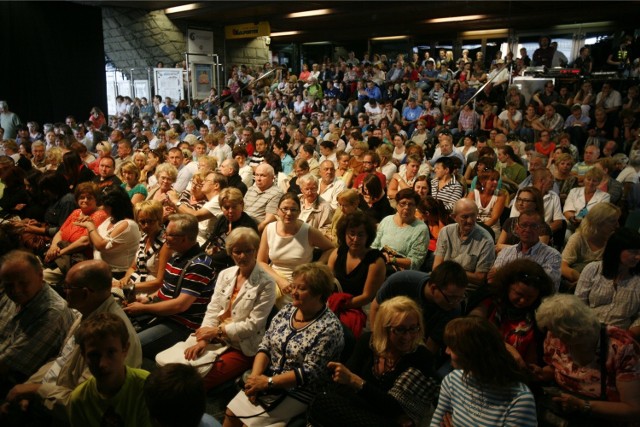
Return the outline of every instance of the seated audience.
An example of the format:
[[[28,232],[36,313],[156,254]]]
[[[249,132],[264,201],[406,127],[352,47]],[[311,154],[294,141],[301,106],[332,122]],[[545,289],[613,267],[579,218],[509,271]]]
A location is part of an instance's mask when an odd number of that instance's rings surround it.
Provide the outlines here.
[[[258,349],[251,372],[245,381],[244,389],[233,398],[227,407],[224,426],[283,425],[297,415],[305,412],[308,405],[319,390],[331,380],[331,373],[327,363],[338,360],[344,346],[344,339],[340,322],[326,305],[326,301],[333,290],[333,277],[328,267],[317,264],[304,264],[297,267],[292,275],[293,282],[292,303],[280,310],[273,319]],[[284,394],[284,399],[272,411],[259,405],[263,392]]]
[[[637,421],[640,416],[640,402],[637,391],[640,387],[640,378],[638,374],[638,367],[640,356],[640,346],[628,332],[616,327],[601,324],[596,314],[577,297],[573,295],[555,295],[544,300],[536,313],[537,324],[548,331],[544,343],[544,359],[546,367],[531,366],[532,374],[538,379],[544,381],[554,381],[560,389],[560,395],[553,398],[555,410],[560,411],[560,417],[580,425],[610,425]]]
[[[360,209],[373,218],[377,224],[389,215],[393,215],[394,210],[391,206],[389,199],[385,193],[380,181],[375,175],[371,174],[364,178],[361,190],[362,197],[360,201]]]
[[[324,234],[328,236],[334,210],[328,201],[323,199],[318,192],[319,186],[317,177],[311,174],[307,174],[299,178],[299,183],[301,191],[300,198],[301,205],[300,220],[319,230]]]
[[[397,214],[387,216],[380,222],[375,239],[371,245],[372,248],[381,250],[384,256],[388,275],[398,270],[407,269],[418,270],[426,258],[429,236],[429,231],[425,223],[414,216],[420,199],[417,193],[411,189],[407,188],[399,191],[396,196]]]
[[[508,425],[532,427],[537,426],[536,404],[532,393],[525,383],[528,377],[510,353],[506,349],[502,337],[497,328],[488,321],[482,318],[473,316],[452,320],[445,329],[445,340],[454,370],[443,379],[437,407],[431,421],[431,427],[438,427],[442,425],[471,426],[485,426]]]
[[[640,276],[638,266],[640,259],[640,234],[636,229],[620,228],[610,236],[603,251],[602,260],[589,263],[582,271],[576,287],[575,294],[594,311],[600,321],[629,331],[637,341],[640,336],[640,300],[637,296],[640,291]]]
[[[584,218],[575,233],[571,235],[562,253],[562,259],[561,270],[564,287],[571,291],[575,288],[582,271],[589,263],[601,260],[604,249],[608,240],[618,227],[619,220],[621,213],[620,209],[611,203],[601,203],[593,207]]]
[[[443,261],[452,260],[458,262],[466,272],[472,291],[484,284],[488,273],[495,260],[495,245],[489,232],[477,224],[478,209],[475,203],[468,199],[461,199],[455,203],[452,216],[456,222],[446,226],[441,230],[438,238],[433,267],[434,271]]]
[[[127,327],[124,321],[116,314],[104,312],[91,315],[82,322],[75,335],[76,341],[83,359],[92,375],[72,392],[69,401],[69,420],[72,427],[111,424],[116,420],[124,425],[151,426],[148,411],[142,396],[144,384],[149,372],[141,369],[126,366],[126,359],[130,345]]]
[[[145,185],[139,182],[140,176],[140,169],[132,162],[124,162],[121,167],[121,174],[124,182],[120,185],[127,191],[132,204],[134,205],[146,199],[148,194]]]
[[[482,223],[493,231],[495,240],[500,236],[501,230],[500,219],[504,210],[507,194],[503,191],[498,191],[498,184],[500,175],[498,171],[494,170],[490,170],[479,174],[478,187],[468,194],[467,198],[473,200],[478,208],[478,221]]]
[[[254,176],[255,180],[254,184],[250,187],[244,197],[245,207],[245,212],[255,220],[258,224],[258,230],[261,233],[269,223],[276,221],[276,216],[278,212],[278,202],[282,196],[282,193],[274,183],[275,171],[270,165],[263,163],[256,168]]]
[[[128,367],[139,368],[142,361],[142,353],[139,339],[131,323],[111,294],[111,275],[107,263],[97,260],[82,261],[73,266],[66,275],[64,290],[69,307],[79,312],[80,316],[75,319],[68,332],[61,350],[55,357],[43,365],[25,382],[14,387],[6,397],[7,404],[11,404],[8,419],[8,425],[46,425],[53,422],[54,426],[68,424],[67,410],[71,393],[77,386],[85,382],[91,375],[85,359],[82,356],[78,343],[74,337],[82,322],[94,314],[111,313],[123,320],[127,328],[129,339],[129,347],[125,361]],[[17,409],[21,402],[28,402],[27,410]]]
[[[272,309],[276,298],[275,285],[273,280],[257,263],[257,255],[260,239],[255,230],[243,226],[233,230],[226,238],[226,251],[233,259],[236,265],[220,272],[218,276],[211,301],[208,306],[201,326],[194,332],[198,343],[185,350],[185,359],[196,361],[203,353],[208,343],[213,342],[228,345],[228,349],[218,357],[213,367],[205,377],[205,388],[210,389],[241,375],[245,371],[250,368],[265,330],[268,316]]]
[[[135,302],[128,304],[124,309],[129,316],[149,315],[157,319],[146,329],[142,330],[139,335],[145,357],[153,359],[158,352],[168,348],[179,341],[183,341],[198,328],[202,321],[208,303],[213,291],[216,275],[211,267],[212,259],[204,254],[197,243],[198,226],[195,217],[185,214],[175,214],[170,217],[166,232],[167,247],[175,253],[167,262],[161,288],[148,296],[147,303]]]
[[[331,361],[328,366],[333,372],[332,380],[340,386],[318,396],[310,408],[309,418],[312,423],[345,427],[356,425],[383,426],[411,424],[419,425],[427,416],[431,404],[437,396],[438,387],[434,379],[433,358],[425,346],[422,332],[424,328],[423,313],[417,303],[408,297],[400,296],[384,301],[380,306],[373,331],[363,334],[358,341],[354,353],[345,365]]]
[[[262,235],[257,259],[260,265],[273,279],[277,285],[278,300],[276,304],[279,308],[290,300],[292,272],[297,266],[311,262],[313,258],[314,248],[318,248],[328,256],[329,252],[334,246],[320,231],[299,219],[301,208],[300,200],[293,193],[286,193],[279,199],[277,221],[268,225]]]

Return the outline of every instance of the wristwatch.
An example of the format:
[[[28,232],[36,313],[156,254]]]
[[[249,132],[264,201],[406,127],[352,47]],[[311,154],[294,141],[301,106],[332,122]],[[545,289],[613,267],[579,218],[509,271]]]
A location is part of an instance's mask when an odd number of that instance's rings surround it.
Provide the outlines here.
[[[583,413],[587,413],[587,414],[592,412],[591,402],[588,400],[583,400],[583,405],[581,409],[582,414]]]
[[[268,388],[269,390],[273,388],[274,386],[274,384],[273,377],[269,377],[268,380]]]

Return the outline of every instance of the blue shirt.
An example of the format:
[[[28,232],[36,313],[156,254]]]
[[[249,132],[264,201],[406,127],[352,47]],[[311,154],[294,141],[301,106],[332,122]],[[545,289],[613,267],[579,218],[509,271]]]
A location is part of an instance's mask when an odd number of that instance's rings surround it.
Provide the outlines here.
[[[368,88],[370,87],[365,88],[365,92],[366,92],[369,99],[374,99],[379,100],[382,98],[382,94],[380,90],[377,86],[372,87],[374,88]]]
[[[410,121],[414,121],[419,119],[419,118],[422,114],[423,110],[420,106],[416,106],[415,108],[406,107],[403,109],[402,116],[405,120]]]

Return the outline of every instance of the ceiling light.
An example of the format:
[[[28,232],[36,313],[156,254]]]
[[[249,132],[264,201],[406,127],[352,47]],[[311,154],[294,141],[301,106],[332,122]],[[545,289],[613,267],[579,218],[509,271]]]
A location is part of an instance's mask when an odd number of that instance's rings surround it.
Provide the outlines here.
[[[164,10],[165,14],[170,14],[184,12],[201,8],[203,4],[199,3],[191,3],[189,4],[173,7],[168,8]]]
[[[392,36],[378,37],[371,38],[372,41],[380,41],[399,40],[406,39],[410,36],[404,35],[400,35],[396,36]]]
[[[487,17],[487,15],[468,15],[466,16],[449,17],[441,18],[436,18],[427,20],[426,23],[430,23],[433,24],[437,23],[460,22],[465,21],[478,20],[483,19]]]
[[[494,29],[482,30],[466,31],[459,33],[463,37],[467,37],[490,36],[494,37],[499,36],[508,36],[510,30],[505,28],[506,29]]]
[[[319,9],[315,10],[311,10],[299,12],[291,13],[285,16],[288,18],[301,18],[315,16],[326,15],[331,13],[334,11],[331,9]]]
[[[297,35],[303,33],[300,31],[285,31],[283,32],[272,32],[270,35],[270,37],[275,37],[286,36]]]
[[[319,41],[317,42],[313,42],[303,43],[303,45],[311,46],[316,45],[329,45],[333,43],[330,41]]]

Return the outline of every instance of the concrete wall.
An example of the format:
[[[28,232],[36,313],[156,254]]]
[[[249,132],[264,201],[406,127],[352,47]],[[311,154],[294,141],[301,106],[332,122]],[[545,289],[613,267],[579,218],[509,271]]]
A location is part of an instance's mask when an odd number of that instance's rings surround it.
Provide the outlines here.
[[[115,66],[122,69],[154,67],[158,61],[164,62],[166,66],[172,67],[175,63],[184,60],[184,53],[186,49],[185,33],[169,20],[162,10],[149,12],[143,10],[102,7],[103,30],[105,53],[113,62]],[[146,71],[142,74],[135,73],[134,78],[146,78]]]
[[[226,55],[227,69],[229,69],[231,65],[246,65],[255,69],[260,68],[267,62],[271,61],[269,54],[269,46],[267,46],[264,36],[253,39],[246,39],[226,40]]]

